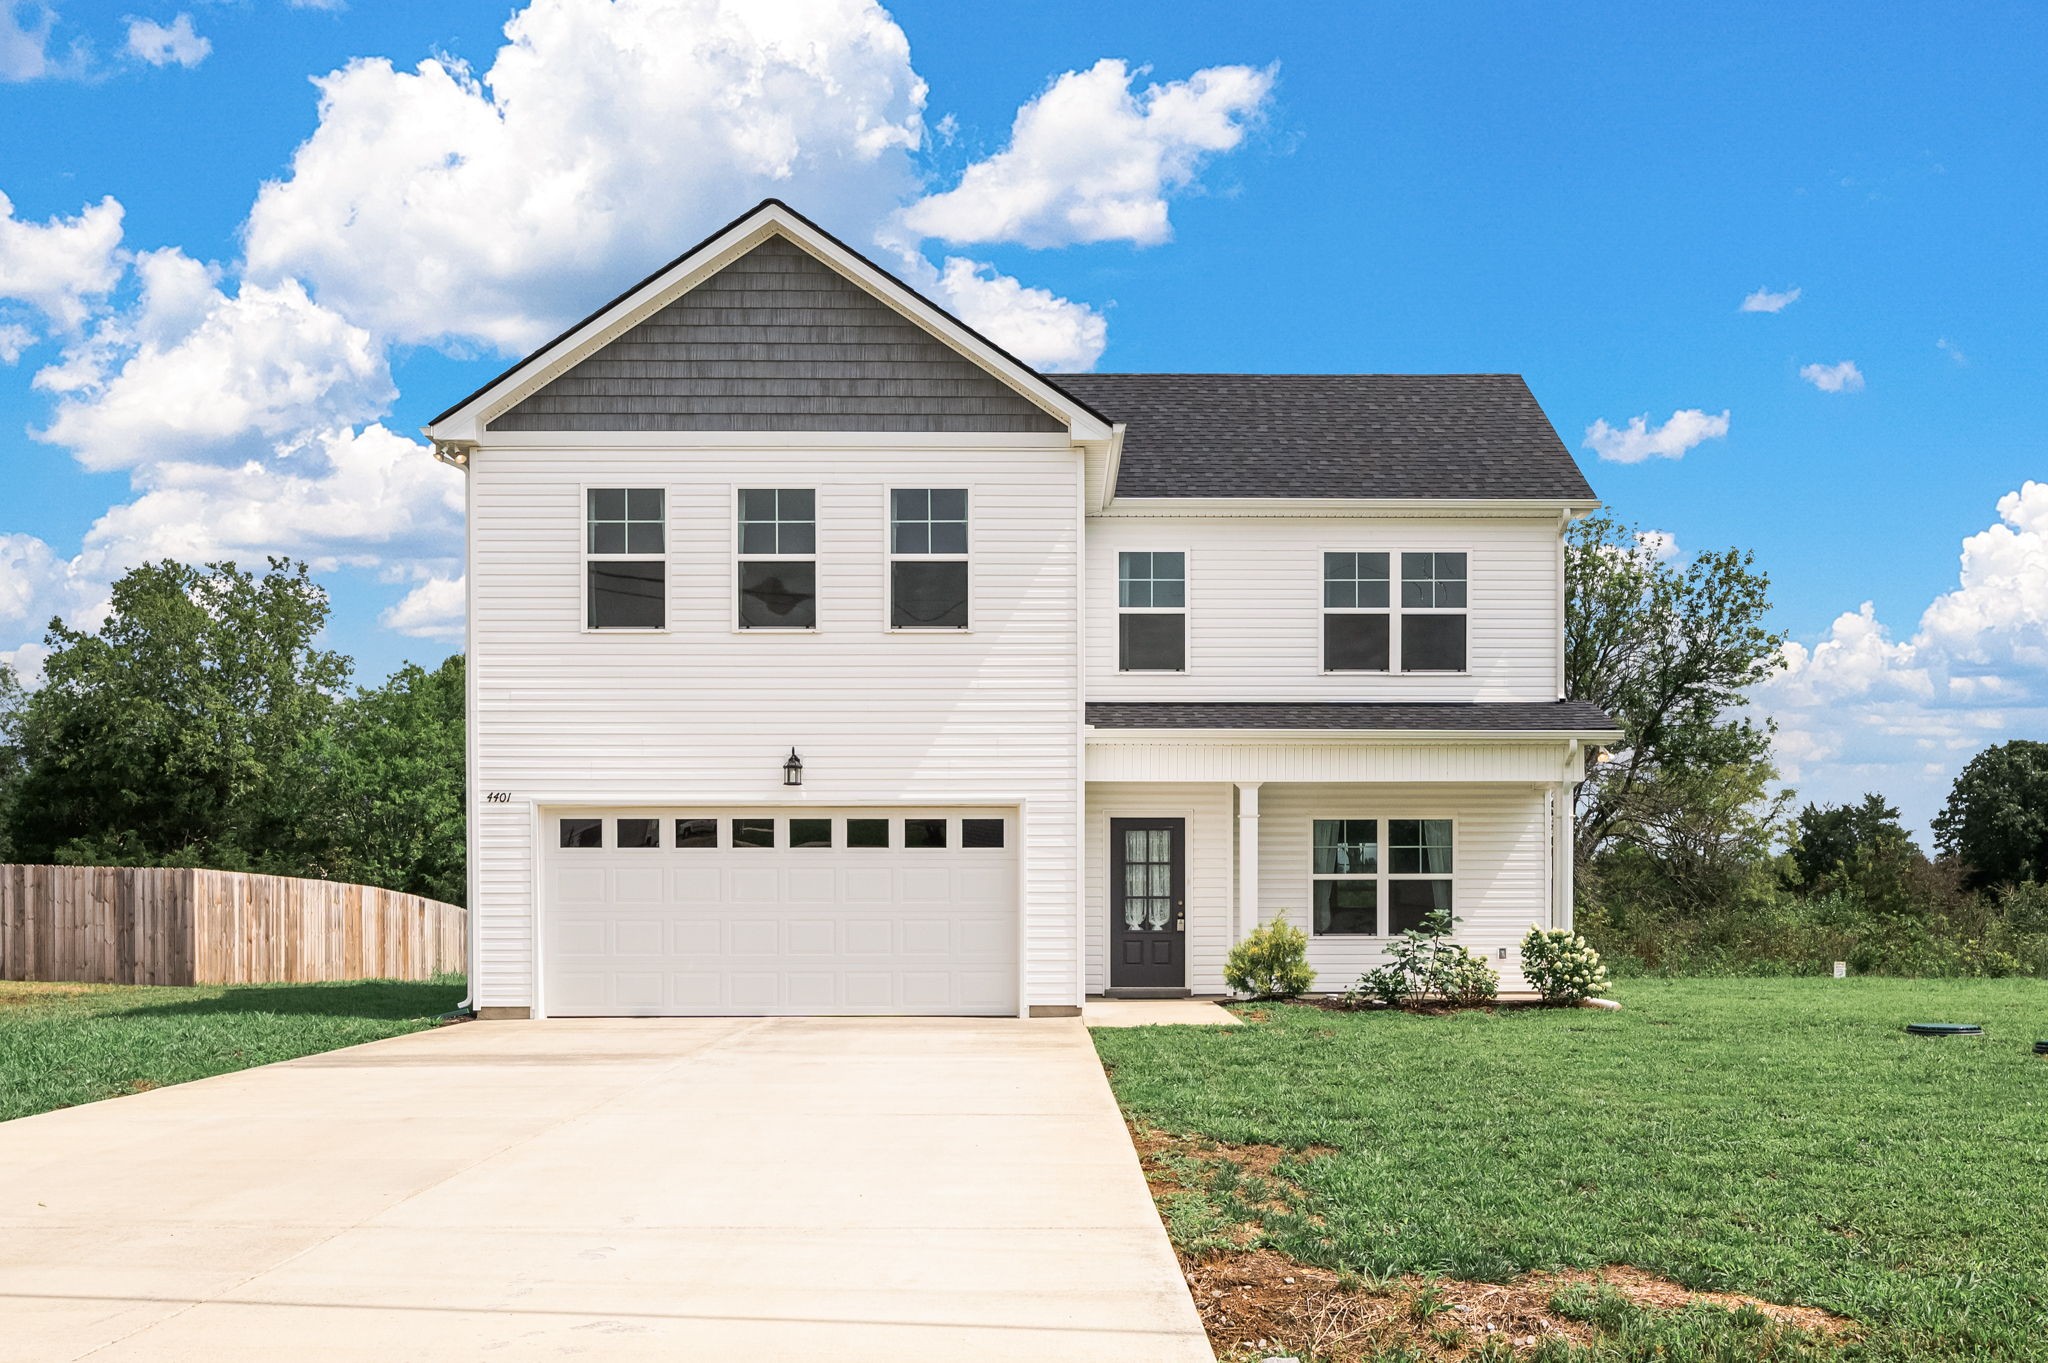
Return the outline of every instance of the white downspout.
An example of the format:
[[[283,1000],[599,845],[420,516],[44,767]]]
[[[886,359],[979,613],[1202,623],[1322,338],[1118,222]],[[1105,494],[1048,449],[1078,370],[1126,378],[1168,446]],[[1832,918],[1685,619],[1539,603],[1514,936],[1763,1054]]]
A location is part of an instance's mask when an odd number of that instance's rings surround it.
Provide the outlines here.
[[[1259,839],[1260,831],[1259,794],[1261,782],[1240,782],[1236,784],[1237,800],[1237,846],[1238,850],[1237,929],[1233,940],[1241,940],[1258,927],[1260,920],[1259,885]]]

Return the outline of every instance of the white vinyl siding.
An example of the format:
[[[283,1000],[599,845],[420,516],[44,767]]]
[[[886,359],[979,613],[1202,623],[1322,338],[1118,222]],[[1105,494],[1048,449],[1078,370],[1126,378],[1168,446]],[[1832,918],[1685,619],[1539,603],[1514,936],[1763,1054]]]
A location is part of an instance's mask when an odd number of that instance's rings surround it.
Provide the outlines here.
[[[478,1004],[531,1007],[534,970],[532,808],[535,802],[590,805],[785,804],[781,765],[793,746],[805,761],[801,800],[824,806],[915,803],[1019,808],[1026,1005],[1075,1003],[1079,734],[1077,505],[1082,461],[1063,436],[868,446],[823,435],[775,446],[629,442],[488,443],[471,458],[472,648],[476,759]],[[975,631],[888,631],[885,493],[890,486],[972,488]],[[584,486],[664,487],[667,495],[669,608],[666,633],[587,633],[583,629]],[[813,488],[817,492],[818,631],[733,631],[734,491],[738,486]]]
[[[1282,918],[1310,931],[1312,826],[1315,819],[1375,812],[1381,819],[1381,856],[1386,856],[1386,817],[1445,817],[1455,821],[1456,857],[1454,866],[1456,939],[1480,953],[1502,976],[1502,989],[1520,989],[1519,942],[1531,924],[1548,921],[1549,861],[1546,790],[1540,786],[1434,784],[1364,785],[1266,784],[1261,791],[1260,911],[1264,922]],[[1368,967],[1384,961],[1382,937],[1311,935],[1309,954],[1318,992],[1342,992]]]
[[[1559,614],[1556,516],[1479,517],[1141,517],[1112,514],[1089,520],[1088,699],[1096,701],[1274,701],[1313,700],[1495,701],[1556,699],[1562,623]],[[1324,669],[1325,552],[1388,552],[1398,594],[1401,552],[1465,553],[1468,577],[1467,671],[1461,673],[1400,672],[1361,672],[1329,672]],[[1164,546],[1186,550],[1188,600],[1200,603],[1189,614],[1185,673],[1125,673],[1118,671],[1118,554]]]
[[[1153,783],[1109,784],[1091,782],[1087,789],[1087,991],[1099,995],[1107,984],[1110,855],[1109,822],[1111,818],[1161,817],[1186,819],[1186,984],[1195,995],[1226,993],[1222,977],[1223,963],[1232,941],[1233,857],[1235,813],[1234,788],[1228,785]]]

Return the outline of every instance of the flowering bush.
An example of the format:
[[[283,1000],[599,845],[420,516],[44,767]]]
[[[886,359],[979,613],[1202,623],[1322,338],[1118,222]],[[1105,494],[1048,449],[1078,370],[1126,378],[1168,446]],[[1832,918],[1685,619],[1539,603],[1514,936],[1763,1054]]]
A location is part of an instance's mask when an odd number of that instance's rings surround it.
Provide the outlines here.
[[[1307,935],[1284,920],[1276,920],[1256,928],[1229,951],[1224,972],[1226,983],[1237,993],[1259,999],[1280,999],[1296,997],[1306,991],[1314,981],[1314,970],[1306,963]]]
[[[1498,975],[1486,961],[1463,946],[1447,940],[1455,922],[1446,911],[1430,913],[1418,929],[1410,929],[1387,943],[1388,962],[1365,972],[1344,998],[1354,1006],[1370,997],[1388,1006],[1441,1004],[1456,1007],[1474,1007],[1493,1001],[1498,991]]]
[[[1532,925],[1521,944],[1522,969],[1527,983],[1548,1003],[1574,1003],[1604,994],[1609,986],[1609,977],[1599,953],[1574,932],[1567,930],[1548,930]]]

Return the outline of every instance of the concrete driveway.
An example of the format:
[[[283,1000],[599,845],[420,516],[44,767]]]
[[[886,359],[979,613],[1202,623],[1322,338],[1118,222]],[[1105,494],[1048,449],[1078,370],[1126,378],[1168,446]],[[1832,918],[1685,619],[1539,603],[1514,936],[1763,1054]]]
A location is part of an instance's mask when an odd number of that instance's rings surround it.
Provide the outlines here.
[[[1210,1360],[1202,1331],[1087,1036],[1078,1021],[730,1020],[469,1023],[0,1125],[0,1360],[524,1360]]]

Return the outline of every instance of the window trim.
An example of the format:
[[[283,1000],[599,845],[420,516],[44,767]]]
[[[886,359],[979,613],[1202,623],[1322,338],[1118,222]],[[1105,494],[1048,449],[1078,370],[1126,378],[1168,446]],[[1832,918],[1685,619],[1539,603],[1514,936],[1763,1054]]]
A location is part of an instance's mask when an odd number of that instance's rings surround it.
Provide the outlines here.
[[[1423,547],[1398,541],[1380,545],[1367,545],[1353,541],[1318,545],[1315,551],[1313,588],[1315,595],[1318,675],[1336,678],[1456,678],[1473,676],[1472,564],[1476,554],[1470,547]],[[1389,554],[1389,667],[1384,671],[1330,670],[1322,619],[1331,613],[1370,614],[1374,611],[1325,607],[1323,557],[1327,553],[1369,553]],[[1467,603],[1463,608],[1407,607],[1405,613],[1419,615],[1462,615],[1466,617],[1466,667],[1460,670],[1406,670],[1402,654],[1401,557],[1402,553],[1464,553],[1467,558]]]
[[[1194,601],[1193,575],[1194,553],[1187,547],[1162,545],[1144,548],[1120,546],[1115,550],[1114,573],[1110,574],[1115,596],[1115,626],[1112,642],[1117,660],[1116,675],[1156,677],[1187,676],[1194,672],[1195,655],[1192,631],[1192,612]],[[1183,667],[1177,671],[1165,669],[1126,669],[1123,665],[1121,646],[1121,621],[1125,614],[1180,615],[1183,621]],[[1125,607],[1121,599],[1121,558],[1124,553],[1179,553],[1183,559],[1183,604],[1178,607]]]
[[[973,634],[981,612],[974,561],[977,542],[977,486],[969,480],[954,480],[943,484],[890,482],[884,485],[881,503],[882,564],[881,569],[881,624],[884,634],[942,637]],[[898,559],[915,562],[961,562],[967,565],[968,623],[964,626],[899,626],[893,623],[893,568]],[[895,549],[893,505],[896,491],[961,490],[966,497],[967,552],[963,554],[914,553],[898,554]]]
[[[729,540],[728,589],[729,632],[749,637],[804,636],[819,633],[823,624],[824,585],[818,581],[823,500],[820,488],[743,485],[728,484],[729,513],[727,523]],[[740,564],[749,561],[776,562],[809,562],[813,563],[816,623],[809,626],[745,626],[740,619]],[[810,554],[776,553],[769,555],[743,553],[740,508],[742,491],[811,491],[813,498],[813,527],[814,549]]]
[[[614,481],[579,483],[577,528],[580,556],[578,615],[581,634],[664,634],[670,631],[671,564],[670,559],[674,502],[673,488],[667,484],[639,484],[637,490],[659,490],[663,498],[663,551],[659,554],[595,554],[590,551],[590,493],[595,490],[623,489],[629,492],[636,487]],[[661,561],[663,593],[661,626],[596,626],[591,623],[589,568],[591,562],[640,561]]]
[[[1456,917],[1461,900],[1460,879],[1464,859],[1461,845],[1460,816],[1428,807],[1395,809],[1391,814],[1383,809],[1342,806],[1335,809],[1311,812],[1305,825],[1310,892],[1307,898],[1306,929],[1312,940],[1364,941],[1383,944],[1397,934],[1389,933],[1390,881],[1450,881],[1453,913]],[[1315,823],[1335,820],[1373,820],[1376,824],[1377,868],[1372,875],[1315,872]],[[1372,881],[1376,886],[1377,932],[1372,934],[1344,933],[1318,933],[1315,927],[1315,883],[1322,881]],[[1453,870],[1448,873],[1392,873],[1389,841],[1391,823],[1395,820],[1443,821],[1451,824],[1451,853]]]

